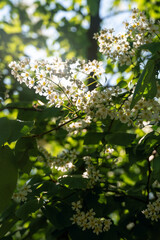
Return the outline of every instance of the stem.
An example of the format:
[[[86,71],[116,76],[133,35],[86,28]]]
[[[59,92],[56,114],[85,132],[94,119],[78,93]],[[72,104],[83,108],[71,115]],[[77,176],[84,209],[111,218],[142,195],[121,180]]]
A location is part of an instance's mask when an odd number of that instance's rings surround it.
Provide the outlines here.
[[[62,106],[66,108],[69,110],[73,113],[75,113],[74,110],[69,107],[65,105]]]
[[[125,102],[132,93],[133,88],[132,90],[131,88],[129,92],[126,92],[126,94],[129,94],[125,97],[124,98],[124,99],[118,109],[118,111],[121,109]],[[110,132],[112,126],[115,119],[114,117],[111,121],[111,122],[108,128],[108,132]]]
[[[92,82],[87,85],[87,87],[97,82],[97,80],[96,80]],[[89,79],[89,78],[88,77],[88,79]]]
[[[129,97],[132,93],[133,88],[131,88],[128,93],[128,91],[125,93],[128,94],[125,98],[124,96],[124,99],[121,104],[119,108],[118,107],[118,111],[121,109],[124,104],[126,100],[128,100]]]
[[[61,88],[60,89],[65,95],[72,106],[75,107],[71,101],[68,96],[65,92],[63,88],[59,85],[53,81],[49,78],[46,77],[46,79],[47,79],[57,86],[57,87]]]

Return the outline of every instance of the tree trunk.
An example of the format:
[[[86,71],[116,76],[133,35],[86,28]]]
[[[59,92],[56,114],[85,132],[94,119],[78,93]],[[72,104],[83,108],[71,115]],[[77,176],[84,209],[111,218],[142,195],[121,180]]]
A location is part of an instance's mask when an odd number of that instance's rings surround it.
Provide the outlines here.
[[[87,53],[87,59],[93,61],[91,60],[97,59],[98,47],[97,41],[94,39],[93,38],[94,33],[98,32],[100,29],[101,18],[100,18],[99,14],[100,4],[100,0],[96,0],[98,3],[98,9],[97,14],[93,16],[91,14],[90,19],[90,27],[88,31],[88,35],[89,45]],[[96,87],[96,83],[94,83],[90,85],[89,88],[90,91],[94,89]],[[88,82],[88,84],[93,83],[91,82],[96,81],[92,78],[90,78]]]

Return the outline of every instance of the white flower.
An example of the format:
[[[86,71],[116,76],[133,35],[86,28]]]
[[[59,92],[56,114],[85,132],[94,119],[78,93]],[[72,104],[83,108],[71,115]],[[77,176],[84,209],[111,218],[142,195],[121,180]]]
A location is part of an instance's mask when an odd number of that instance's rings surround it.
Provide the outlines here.
[[[25,79],[28,79],[30,77],[30,73],[26,71],[22,73],[21,72],[21,76]]]
[[[39,70],[39,66],[40,67],[38,63],[38,61],[34,61],[30,63],[31,69],[32,71],[36,71]]]
[[[36,78],[37,76],[38,80],[44,80],[44,79],[46,76],[46,74],[44,70],[39,70],[41,71],[36,73]]]
[[[27,85],[30,89],[31,88],[34,86],[35,82],[35,80],[29,77]]]
[[[70,219],[72,222],[72,224],[76,224],[77,222],[77,218],[78,218],[77,214],[74,214]]]
[[[108,231],[110,228],[111,223],[112,224],[110,219],[105,219],[103,223],[104,223],[103,231]]]
[[[72,209],[77,211],[78,210],[81,208],[82,208],[82,206],[81,201],[76,201],[78,202],[72,202]]]
[[[27,200],[27,196],[29,192],[32,192],[31,187],[31,185],[25,185],[15,193],[13,193],[12,199],[17,202],[21,202],[22,201],[23,202]]]
[[[102,230],[102,225],[98,225],[96,224],[93,230],[94,233],[96,233],[96,235],[99,235],[100,232],[101,234]]]

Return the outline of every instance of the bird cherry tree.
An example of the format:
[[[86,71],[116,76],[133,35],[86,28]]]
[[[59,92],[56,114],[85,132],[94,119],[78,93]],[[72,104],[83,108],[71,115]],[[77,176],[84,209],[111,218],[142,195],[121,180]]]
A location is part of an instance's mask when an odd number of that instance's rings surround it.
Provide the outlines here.
[[[113,29],[104,29],[94,35],[99,44],[99,50],[104,56],[104,61],[87,61],[80,59],[63,60],[59,58],[38,61],[27,59],[10,63],[11,73],[22,86],[26,85],[30,91],[35,92],[35,100],[31,106],[18,106],[17,120],[10,120],[5,117],[0,119],[0,128],[1,132],[0,141],[1,145],[0,158],[1,165],[0,172],[0,208],[1,216],[0,239],[13,240],[24,239],[56,239],[87,239],[126,239],[156,239],[160,215],[160,107],[159,103],[160,93],[160,82],[159,78],[160,56],[159,26],[137,9],[133,9],[130,21],[124,22],[125,33],[115,34]],[[121,71],[124,77],[115,85],[109,85],[105,68],[107,60]],[[94,90],[89,90],[89,85],[97,83]],[[90,78],[95,80],[88,84]],[[127,73],[131,74],[129,79]]]

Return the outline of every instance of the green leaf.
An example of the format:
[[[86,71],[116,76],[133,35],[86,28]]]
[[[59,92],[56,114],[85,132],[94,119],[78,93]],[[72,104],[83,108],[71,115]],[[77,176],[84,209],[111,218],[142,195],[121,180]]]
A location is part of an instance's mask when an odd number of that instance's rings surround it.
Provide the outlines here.
[[[103,137],[103,133],[91,132],[87,132],[84,138],[84,144],[86,145],[95,144],[99,144],[99,142]]]
[[[128,86],[126,81],[123,80],[121,81],[116,85],[119,86],[121,88],[126,88],[124,87]]]
[[[22,136],[26,135],[32,128],[33,126],[33,122],[21,122],[14,120],[7,120],[9,121],[10,129],[10,136],[8,140],[9,144],[10,143],[17,140],[18,139]]]
[[[13,215],[14,216],[11,216],[5,220],[3,222],[0,228],[0,239],[5,236],[5,235],[14,225],[18,220],[18,218],[17,217]]]
[[[39,121],[43,121],[47,119],[52,119],[50,118],[61,116],[62,114],[61,109],[53,107],[49,108],[46,108],[42,109],[42,108],[36,111],[35,109],[35,111],[31,110],[22,110],[24,109],[19,110],[18,116],[17,118],[24,121],[31,121],[35,120]]]
[[[145,44],[139,47],[140,51],[141,50],[145,49],[150,51],[150,52],[154,54],[157,53],[158,50],[159,52],[160,48],[160,42],[151,42],[153,43]]]
[[[135,105],[141,98],[143,96],[145,96],[147,98],[152,98],[156,95],[157,89],[156,85],[155,72],[155,62],[153,60],[149,60],[146,65],[143,71],[138,80],[133,96],[130,108],[132,109]]]
[[[49,197],[54,195],[58,194],[59,190],[60,190],[60,186],[53,182],[49,181],[45,181],[42,186],[41,188],[43,192],[44,190]]]
[[[69,186],[72,189],[81,189],[86,187],[88,182],[89,181],[85,178],[84,178],[80,175],[71,175],[69,176],[64,177],[66,176],[64,176],[60,178],[59,177],[59,182],[60,184]]]
[[[65,139],[66,135],[67,137],[68,132],[64,129],[61,128],[57,130],[56,133],[56,139],[59,140],[57,139],[61,140]]]
[[[126,125],[128,124],[123,123],[119,120],[118,119],[113,121],[114,120],[109,117],[106,117],[108,118],[102,121],[105,125],[104,131],[106,132],[110,131],[110,133],[119,132],[125,132],[130,128]]]
[[[126,71],[129,67],[130,66],[123,64],[125,65],[122,65],[118,64],[118,70],[122,73]]]
[[[35,111],[30,110],[26,110],[20,109],[18,112],[17,120],[18,119],[24,121],[32,121],[37,117],[35,116],[39,114]]]
[[[154,158],[152,162],[153,170],[152,175],[156,181],[157,180],[160,181],[160,156],[159,156],[155,158]]]
[[[10,143],[14,141],[15,141],[22,136],[26,135],[32,128],[33,126],[33,122],[22,122],[15,120],[9,120],[9,119],[4,117],[0,119],[0,146],[6,142]]]
[[[100,234],[98,238],[97,236],[94,232],[93,234],[93,231],[82,231],[82,229],[76,225],[74,225],[70,228],[69,229],[69,234],[71,237],[71,239],[82,240],[82,239],[85,240],[91,240],[89,239],[93,240],[102,239],[100,238],[101,236]]]
[[[7,146],[0,148],[0,212],[2,212],[6,208],[10,201],[14,190],[16,187],[18,172],[14,162],[15,158],[11,149]]]
[[[126,153],[128,154],[129,160],[129,161],[131,165],[138,162],[139,161],[143,161],[147,157],[145,153],[142,149],[140,150],[137,149],[136,152],[133,147],[131,148],[126,148]]]
[[[115,133],[109,134],[105,136],[105,140],[110,144],[113,144],[122,146],[126,146],[131,144],[136,137],[136,134],[125,133],[123,132],[117,132],[119,133]]]
[[[62,203],[57,203],[54,205],[50,206],[46,205],[44,209],[42,210],[44,214],[57,229],[63,229],[64,227],[68,227],[72,225],[70,218],[71,218],[73,213],[72,214],[71,207],[66,205]]]
[[[46,119],[50,119],[54,117],[57,117],[62,116],[62,110],[60,108],[50,107],[52,108],[47,108],[45,109],[41,112],[40,113],[37,119],[37,120],[42,121]]]
[[[160,136],[155,133],[157,132],[153,131],[151,132],[150,132],[144,136],[139,140],[139,142],[135,148],[134,150],[136,153],[138,149],[139,153],[141,150],[141,154],[146,154],[146,156],[147,158],[147,155],[151,155],[152,152],[155,148],[159,142],[160,140]]]
[[[38,210],[38,209],[42,207],[43,203],[43,200],[33,199],[35,200],[30,200],[23,204],[16,212],[16,216],[20,218],[20,219],[24,219],[25,220],[27,218],[29,214],[33,213]]]
[[[30,160],[30,156],[37,156],[37,147],[36,140],[31,138],[20,138],[17,142],[15,147],[15,151],[16,163],[19,169],[25,173],[29,173],[32,167],[32,163],[33,164]]]
[[[104,238],[103,236],[102,240],[114,240],[112,239],[117,240],[119,240],[119,237],[115,227],[112,226],[112,227],[109,231],[104,233]]]
[[[6,142],[8,141],[10,134],[10,128],[9,123],[7,118],[1,118],[0,121],[0,146]]]

